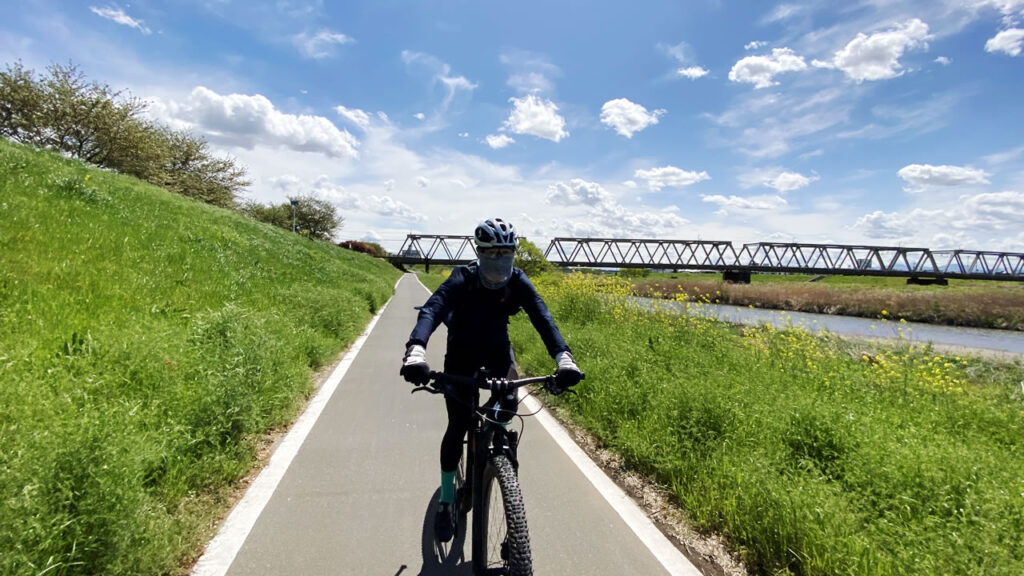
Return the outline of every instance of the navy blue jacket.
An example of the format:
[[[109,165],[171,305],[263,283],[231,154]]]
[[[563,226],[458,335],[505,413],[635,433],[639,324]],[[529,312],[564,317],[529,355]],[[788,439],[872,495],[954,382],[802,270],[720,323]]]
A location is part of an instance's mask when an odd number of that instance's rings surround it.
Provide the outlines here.
[[[449,355],[456,353],[461,357],[488,359],[508,358],[509,342],[508,326],[509,318],[521,309],[525,311],[552,357],[563,351],[569,350],[545,304],[524,272],[515,267],[506,288],[491,291],[480,284],[475,265],[454,267],[449,277],[431,296],[420,310],[416,324],[406,345],[418,344],[425,347],[430,337],[442,321],[447,324]]]

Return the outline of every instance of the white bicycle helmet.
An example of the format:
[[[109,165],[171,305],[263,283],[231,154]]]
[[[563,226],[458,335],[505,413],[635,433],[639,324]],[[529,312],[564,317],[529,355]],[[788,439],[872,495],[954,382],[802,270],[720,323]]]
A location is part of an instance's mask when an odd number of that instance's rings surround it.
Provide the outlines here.
[[[499,218],[483,220],[476,228],[474,235],[476,246],[482,248],[507,247],[515,248],[517,241],[517,235],[512,224],[506,222]]]

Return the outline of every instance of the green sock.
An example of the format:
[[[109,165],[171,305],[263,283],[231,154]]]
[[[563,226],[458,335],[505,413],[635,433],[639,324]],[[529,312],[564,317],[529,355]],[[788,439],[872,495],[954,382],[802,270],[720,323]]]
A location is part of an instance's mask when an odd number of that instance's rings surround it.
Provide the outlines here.
[[[454,481],[456,473],[455,471],[446,471],[442,470],[441,475],[441,488],[439,502],[452,504],[454,503],[455,493],[455,485]]]

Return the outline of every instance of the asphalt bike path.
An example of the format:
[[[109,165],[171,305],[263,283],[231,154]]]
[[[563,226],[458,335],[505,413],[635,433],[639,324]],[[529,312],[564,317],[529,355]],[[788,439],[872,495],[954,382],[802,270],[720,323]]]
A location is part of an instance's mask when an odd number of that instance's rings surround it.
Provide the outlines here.
[[[309,429],[288,461],[274,463],[292,435],[291,431],[192,571],[197,575],[471,575],[469,518],[454,545],[456,552],[440,563],[433,551],[432,522],[439,481],[439,443],[447,420],[441,396],[409,393],[412,387],[397,374],[405,343],[417,317],[415,307],[423,304],[429,294],[412,275],[405,275],[396,286],[396,294],[375,321],[355,355],[340,380],[311,422],[304,423],[305,413],[292,430]],[[527,419],[520,447],[520,480],[525,502],[536,574],[633,575],[700,574],[652,525],[636,520],[640,510],[620,492],[613,494],[615,486],[588,461],[579,467],[536,417]],[[427,357],[433,368],[442,369],[446,335],[442,325],[432,338]],[[570,443],[563,431],[554,430],[563,444]],[[603,494],[594,484],[613,487]],[[260,492],[265,500],[253,506]]]

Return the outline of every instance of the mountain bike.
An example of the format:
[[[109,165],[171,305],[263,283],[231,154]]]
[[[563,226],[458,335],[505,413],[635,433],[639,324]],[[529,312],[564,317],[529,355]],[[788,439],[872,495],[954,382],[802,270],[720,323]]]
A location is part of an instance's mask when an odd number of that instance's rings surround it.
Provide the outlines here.
[[[533,572],[527,521],[517,473],[518,465],[517,451],[520,433],[506,428],[502,423],[487,417],[487,406],[480,407],[478,394],[473,405],[474,423],[467,436],[467,447],[456,474],[456,499],[460,520],[472,510],[472,567],[474,575],[532,576]],[[425,391],[435,394],[447,394],[454,391],[454,385],[466,385],[507,395],[528,384],[541,384],[551,393],[558,394],[565,391],[555,385],[555,375],[511,380],[504,378],[467,377],[431,371],[429,384],[415,388],[412,392]]]

